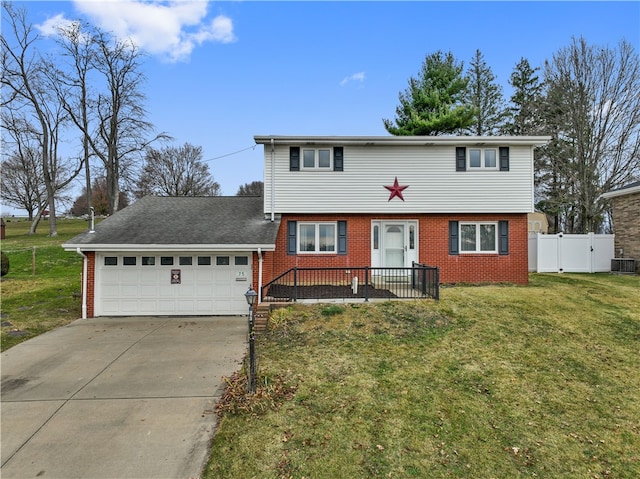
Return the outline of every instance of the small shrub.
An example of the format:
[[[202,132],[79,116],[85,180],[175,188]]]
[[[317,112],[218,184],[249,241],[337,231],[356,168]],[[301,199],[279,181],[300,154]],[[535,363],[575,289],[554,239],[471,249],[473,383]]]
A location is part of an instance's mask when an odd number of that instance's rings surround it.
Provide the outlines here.
[[[1,252],[1,276],[5,276],[9,272],[10,264],[8,256],[5,252]]]

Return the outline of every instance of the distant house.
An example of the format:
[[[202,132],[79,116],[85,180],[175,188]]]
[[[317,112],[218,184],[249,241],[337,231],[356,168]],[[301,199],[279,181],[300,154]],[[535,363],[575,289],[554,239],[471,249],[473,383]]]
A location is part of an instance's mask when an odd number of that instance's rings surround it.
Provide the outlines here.
[[[615,247],[616,257],[621,258],[632,258],[636,260],[636,266],[640,265],[640,181],[638,181],[614,190],[609,191],[601,195],[602,197],[610,200],[612,205],[613,223],[613,227],[615,235]]]
[[[261,287],[293,268],[409,268],[415,262],[439,267],[442,283],[528,282],[528,213],[534,212],[533,151],[547,142],[550,137],[430,137],[262,136],[254,136],[256,143],[264,146],[264,197],[145,198],[107,218],[94,229],[70,240],[62,246],[84,256],[84,299],[88,316],[115,315],[245,314],[247,308],[243,293],[250,284],[259,292]]]

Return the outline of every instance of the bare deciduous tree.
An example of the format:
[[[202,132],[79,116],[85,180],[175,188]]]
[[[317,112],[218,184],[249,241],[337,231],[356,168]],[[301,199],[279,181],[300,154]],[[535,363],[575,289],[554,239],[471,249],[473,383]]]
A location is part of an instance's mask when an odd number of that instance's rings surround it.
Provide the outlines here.
[[[562,216],[557,224],[568,232],[598,232],[602,225],[606,205],[597,199],[603,191],[621,186],[640,175],[640,60],[632,45],[622,40],[616,48],[589,46],[584,38],[573,40],[570,46],[559,50],[545,66],[546,103],[545,107],[548,130],[553,134],[552,147],[549,151],[546,167],[552,182],[549,186],[546,201],[554,205],[554,213]]]
[[[148,195],[165,196],[220,196],[220,185],[211,177],[208,165],[202,162],[202,148],[186,143],[180,147],[166,147],[159,150],[151,148],[148,149],[142,173],[139,179],[136,194],[138,198]]]
[[[261,181],[252,181],[254,182],[244,184],[240,186],[235,196],[262,196],[264,189],[264,183]]]
[[[58,155],[59,134],[66,120],[64,112],[55,95],[50,94],[55,89],[51,84],[45,63],[35,48],[39,38],[32,25],[27,22],[25,10],[15,10],[9,2],[2,2],[2,9],[7,18],[10,32],[14,36],[10,39],[3,33],[0,38],[2,50],[2,72],[1,83],[3,87],[3,108],[15,113],[14,117],[27,127],[13,138],[20,143],[25,136],[37,141],[39,155],[42,165],[42,174],[46,191],[46,200],[50,213],[49,236],[57,236],[56,217],[56,195],[75,178],[81,169],[81,163],[72,166],[61,161]],[[37,221],[32,224],[32,232],[36,231]]]

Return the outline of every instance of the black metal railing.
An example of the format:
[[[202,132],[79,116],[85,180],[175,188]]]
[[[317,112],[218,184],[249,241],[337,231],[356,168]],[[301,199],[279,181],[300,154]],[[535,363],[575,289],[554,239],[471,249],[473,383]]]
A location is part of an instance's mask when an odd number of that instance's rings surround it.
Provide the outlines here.
[[[262,301],[295,301],[307,299],[321,300],[326,299],[362,299],[367,302],[372,298],[392,299],[425,298],[439,299],[439,268],[417,263],[413,263],[412,267],[404,268],[375,268],[371,267],[329,268],[303,268],[295,267],[283,273],[262,287]]]

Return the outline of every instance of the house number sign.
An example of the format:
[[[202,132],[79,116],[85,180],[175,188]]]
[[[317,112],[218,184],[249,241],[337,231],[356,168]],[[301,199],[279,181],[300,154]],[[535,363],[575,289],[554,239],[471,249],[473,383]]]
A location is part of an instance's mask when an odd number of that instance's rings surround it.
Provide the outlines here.
[[[181,270],[179,269],[172,269],[171,272],[171,284],[181,284]]]

